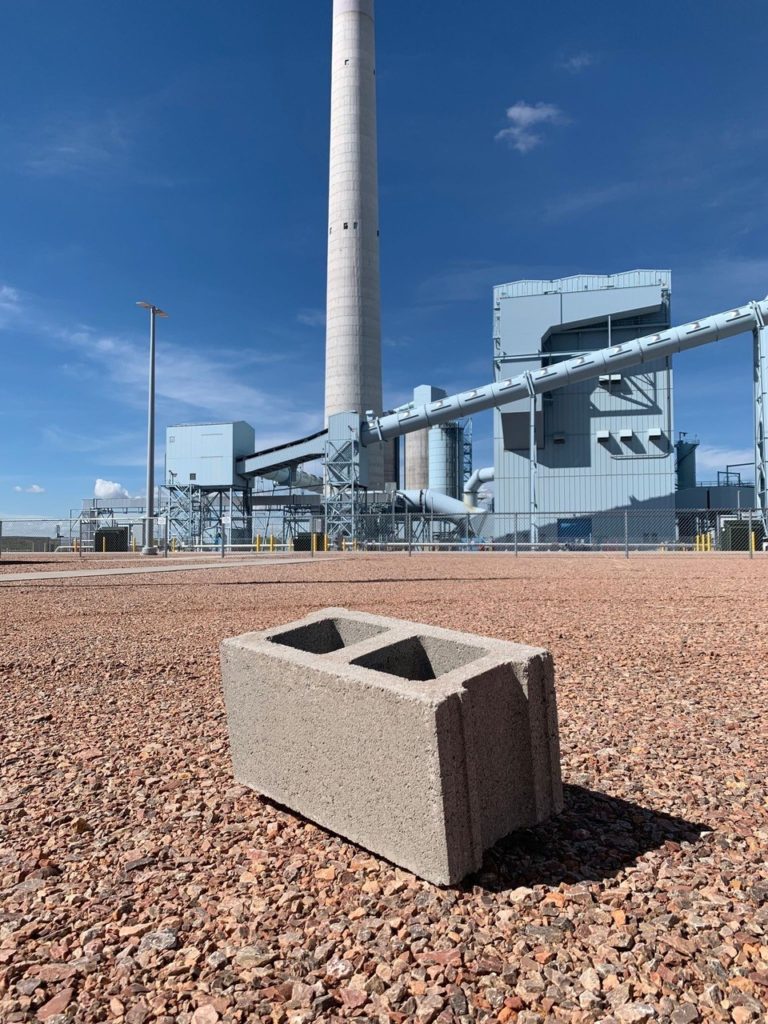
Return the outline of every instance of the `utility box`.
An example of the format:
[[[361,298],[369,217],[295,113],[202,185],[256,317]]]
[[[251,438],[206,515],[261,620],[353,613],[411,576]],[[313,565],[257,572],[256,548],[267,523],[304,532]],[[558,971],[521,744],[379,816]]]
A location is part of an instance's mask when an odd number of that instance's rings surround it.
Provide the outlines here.
[[[481,867],[484,851],[513,830],[535,826],[563,808],[553,663],[547,651],[410,622],[331,608],[285,626],[224,641],[221,648],[223,682],[235,780],[434,883],[451,885]]]
[[[95,553],[108,552],[106,553],[125,552],[129,551],[129,543],[130,527],[126,526],[120,527],[105,527],[96,529],[94,536],[94,549]]]

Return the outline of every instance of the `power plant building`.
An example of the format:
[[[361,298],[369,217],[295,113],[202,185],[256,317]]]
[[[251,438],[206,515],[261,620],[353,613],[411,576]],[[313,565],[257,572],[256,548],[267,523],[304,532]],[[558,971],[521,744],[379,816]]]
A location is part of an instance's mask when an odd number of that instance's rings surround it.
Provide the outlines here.
[[[536,513],[543,528],[554,527],[561,515],[588,510],[598,512],[639,506],[674,508],[676,486],[671,356],[621,372],[605,374],[494,410],[495,512],[502,514]],[[497,382],[555,364],[562,360],[663,330],[670,326],[671,273],[665,270],[641,270],[613,275],[582,275],[551,281],[519,281],[494,288],[494,375]]]

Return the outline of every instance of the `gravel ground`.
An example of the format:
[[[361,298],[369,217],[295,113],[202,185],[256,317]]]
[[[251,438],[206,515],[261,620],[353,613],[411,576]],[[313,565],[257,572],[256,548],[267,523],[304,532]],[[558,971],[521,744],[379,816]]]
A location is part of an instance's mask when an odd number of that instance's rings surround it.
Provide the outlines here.
[[[751,1021],[768,1019],[768,818],[766,729],[768,630],[768,559],[712,556],[656,557],[356,556],[301,565],[263,565],[222,572],[0,584],[0,755],[0,1021],[209,1023],[240,1021],[535,1022]],[[482,872],[455,890],[439,890],[232,784],[216,651],[221,638],[287,621],[327,604],[383,612],[551,648],[557,665],[566,811],[549,825],[509,837],[488,853]]]

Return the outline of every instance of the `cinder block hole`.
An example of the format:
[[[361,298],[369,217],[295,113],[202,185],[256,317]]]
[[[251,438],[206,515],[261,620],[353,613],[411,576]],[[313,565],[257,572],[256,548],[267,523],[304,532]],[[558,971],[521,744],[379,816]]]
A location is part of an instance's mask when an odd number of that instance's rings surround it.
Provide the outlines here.
[[[431,637],[411,637],[379,649],[355,659],[350,663],[377,671],[399,676],[412,681],[425,681],[432,680],[454,669],[462,667],[482,657],[485,651],[454,642]]]
[[[336,618],[338,619],[325,619],[269,637],[270,642],[287,646],[314,654],[326,654],[352,645],[384,632],[384,627],[349,619]]]

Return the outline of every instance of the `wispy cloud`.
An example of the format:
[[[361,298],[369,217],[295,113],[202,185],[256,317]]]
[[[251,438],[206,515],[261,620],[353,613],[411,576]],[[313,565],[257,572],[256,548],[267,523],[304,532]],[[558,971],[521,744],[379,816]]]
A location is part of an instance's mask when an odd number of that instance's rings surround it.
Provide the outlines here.
[[[258,444],[265,446],[316,430],[320,425],[319,405],[310,393],[303,397],[295,387],[280,395],[268,387],[258,387],[248,382],[250,365],[271,365],[285,358],[284,354],[275,355],[274,346],[267,352],[256,351],[251,343],[241,347],[210,344],[204,349],[194,349],[184,343],[161,339],[157,356],[157,396],[166,422],[205,418],[227,421],[244,419],[257,429]],[[3,320],[4,304],[12,313],[25,333],[47,337],[67,354],[69,372],[81,380],[90,373],[94,381],[94,399],[120,403],[137,409],[146,406],[147,349],[144,338],[103,333],[88,325],[66,327],[52,322],[27,301],[22,310],[17,290],[5,284],[0,292],[0,331],[12,326]],[[79,434],[51,425],[43,431],[46,443],[61,450],[91,454],[107,465],[138,466],[144,462],[143,437],[131,432],[108,435],[101,433]]]
[[[520,100],[506,110],[506,115],[509,125],[497,133],[495,137],[497,141],[505,141],[514,149],[522,154],[528,153],[543,142],[543,137],[538,130],[541,126],[567,124],[567,119],[559,107],[551,103],[539,102],[532,104]]]
[[[18,290],[7,284],[0,283],[0,328],[7,326],[22,312],[21,296]]]
[[[751,300],[765,298],[768,291],[768,258],[752,258],[724,255],[718,258],[692,264],[678,261],[673,279],[680,295],[685,296],[685,315],[702,315],[704,310],[721,309],[745,303]]]
[[[11,130],[7,125],[2,143],[14,162],[16,169],[28,176],[46,179],[86,179],[90,182],[98,181],[123,183],[127,181],[141,185],[165,188],[183,183],[189,179],[165,173],[159,166],[157,151],[150,150],[144,140],[153,133],[147,126],[151,115],[140,107],[96,113],[66,112],[53,116],[43,123],[31,121]]]
[[[45,488],[38,484],[34,484],[25,487],[20,485],[13,486],[14,491],[18,493],[35,494],[41,494],[45,493]]]
[[[553,201],[546,210],[546,218],[551,221],[556,221],[590,212],[600,208],[629,200],[652,188],[653,184],[648,181],[629,180],[621,182],[616,182],[599,187],[587,189],[567,195]]]
[[[596,62],[596,57],[591,53],[584,51],[580,51],[560,61],[558,65],[561,68],[573,74],[578,74],[593,66]]]
[[[279,396],[268,390],[255,387],[242,378],[236,350],[229,353],[213,346],[209,350],[197,351],[181,344],[165,341],[157,349],[157,396],[175,407],[167,410],[169,415],[183,416],[202,413],[224,421],[245,419],[256,427],[268,428],[270,435],[281,428],[300,433],[317,428],[319,418],[307,407],[304,411],[294,395]],[[90,364],[99,366],[115,398],[131,405],[140,406],[146,401],[146,351],[143,344],[122,336],[101,334],[87,326],[76,330],[59,330],[57,338]]]
[[[326,314],[324,310],[316,308],[307,308],[299,311],[296,317],[298,322],[306,326],[315,327],[325,327],[326,323]]]
[[[42,128],[38,136],[27,143],[24,165],[27,170],[38,176],[55,177],[97,172],[118,161],[124,159],[132,144],[132,133],[125,121],[112,112],[100,118],[92,119],[69,116]]]
[[[728,448],[701,444],[696,451],[697,473],[700,477],[707,473],[713,476],[718,471],[725,471],[726,467],[744,463],[749,464],[740,468],[744,479],[751,479],[753,475],[751,468],[754,464],[754,448]]]
[[[494,285],[521,277],[529,276],[531,269],[513,265],[479,261],[469,261],[455,264],[440,272],[433,274],[420,283],[417,289],[417,299],[420,303],[439,304],[467,301],[473,301],[484,296],[488,297]]]

